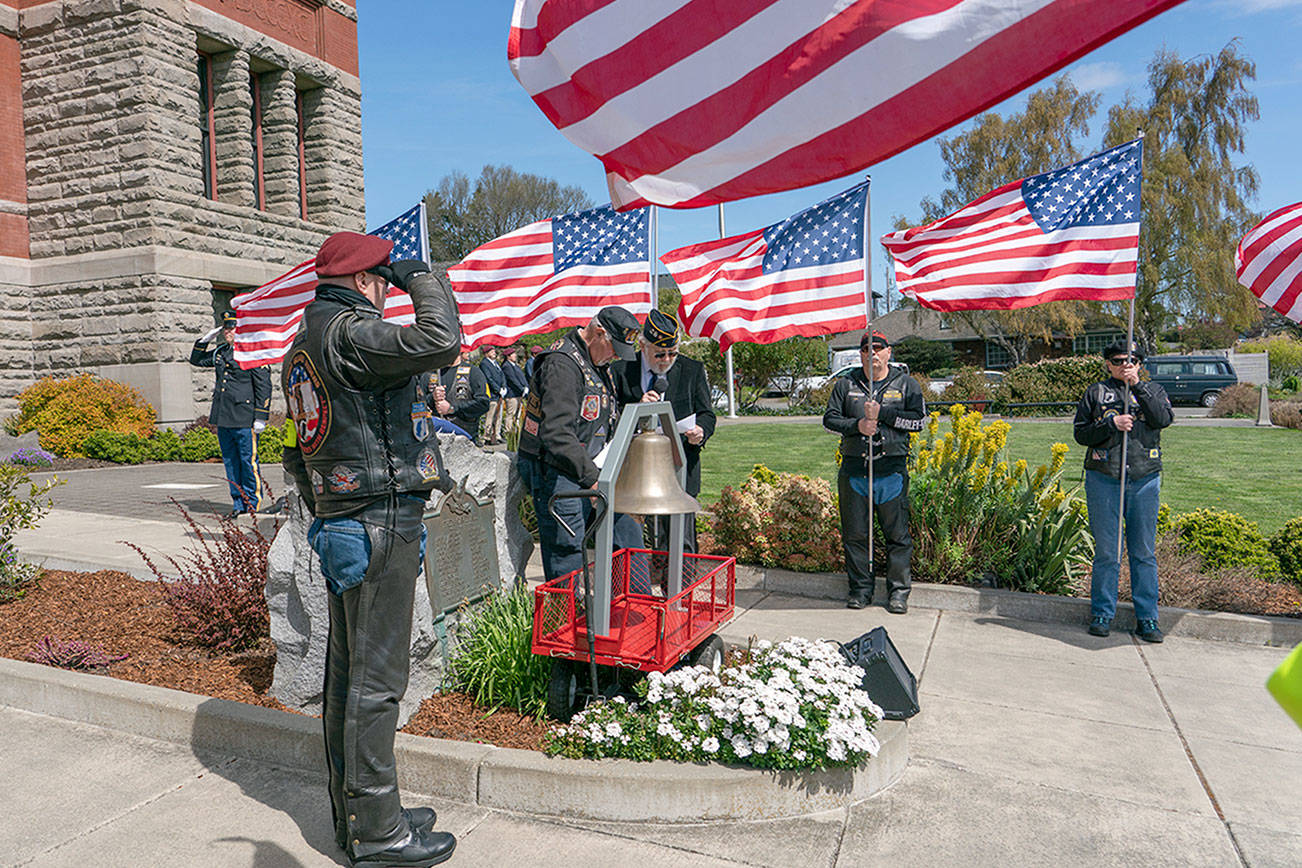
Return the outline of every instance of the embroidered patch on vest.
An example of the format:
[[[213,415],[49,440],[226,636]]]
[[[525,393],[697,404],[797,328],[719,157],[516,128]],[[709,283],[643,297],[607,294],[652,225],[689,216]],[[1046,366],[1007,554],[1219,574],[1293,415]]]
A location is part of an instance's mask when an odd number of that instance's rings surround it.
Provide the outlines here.
[[[425,401],[419,401],[412,404],[411,416],[413,436],[419,441],[424,441],[429,437],[432,430],[432,413]]]
[[[1149,457],[1153,459],[1159,458],[1160,450],[1155,448],[1149,450]]]
[[[601,399],[599,395],[590,395],[584,395],[581,411],[581,417],[587,421],[594,421],[600,417]]]
[[[357,471],[343,465],[337,465],[331,469],[328,483],[331,491],[337,493],[347,493],[357,490],[360,486]]]
[[[419,454],[416,464],[417,470],[422,480],[427,482],[437,479],[439,475],[438,464],[436,455],[430,449],[425,449]]]
[[[315,492],[319,494],[323,492],[324,488],[323,478],[320,473],[316,471],[312,471],[311,476],[312,487]]]
[[[300,350],[290,358],[286,380],[286,401],[290,418],[294,421],[299,448],[303,455],[310,456],[320,448],[328,433],[332,414],[329,396],[306,351]]]
[[[534,418],[530,416],[526,416],[523,425],[524,430],[531,435],[537,436],[539,427],[538,421]]]

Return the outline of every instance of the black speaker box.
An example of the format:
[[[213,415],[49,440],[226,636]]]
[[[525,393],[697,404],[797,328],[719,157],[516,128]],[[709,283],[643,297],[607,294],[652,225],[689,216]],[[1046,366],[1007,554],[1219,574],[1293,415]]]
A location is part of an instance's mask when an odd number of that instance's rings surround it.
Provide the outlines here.
[[[878,627],[851,641],[840,645],[842,653],[850,662],[863,668],[865,673],[861,686],[875,703],[882,708],[885,718],[889,720],[905,720],[917,714],[919,710],[916,679],[902,659],[889,637],[884,627]]]

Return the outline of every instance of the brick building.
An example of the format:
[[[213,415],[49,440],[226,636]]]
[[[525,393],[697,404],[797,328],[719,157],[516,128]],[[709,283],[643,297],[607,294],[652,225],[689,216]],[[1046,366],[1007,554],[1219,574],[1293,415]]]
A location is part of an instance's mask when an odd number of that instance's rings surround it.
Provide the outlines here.
[[[365,224],[355,3],[351,0],[0,0],[0,411],[14,408],[13,395],[40,377],[85,370],[133,384],[156,406],[160,421],[189,421],[211,391],[211,374],[192,370],[186,361],[194,339],[213,326],[235,292],[258,285],[311,255],[325,235],[339,229],[363,230]]]

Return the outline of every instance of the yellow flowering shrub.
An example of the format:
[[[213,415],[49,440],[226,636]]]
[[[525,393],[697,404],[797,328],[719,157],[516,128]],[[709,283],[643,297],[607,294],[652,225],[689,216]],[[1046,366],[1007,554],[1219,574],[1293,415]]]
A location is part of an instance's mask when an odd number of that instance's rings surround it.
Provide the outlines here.
[[[16,435],[32,430],[38,430],[41,447],[61,457],[85,457],[83,445],[92,431],[102,430],[148,437],[153,433],[156,411],[134,387],[84,372],[64,378],[44,378],[17,395],[19,413],[6,421],[6,430]]]

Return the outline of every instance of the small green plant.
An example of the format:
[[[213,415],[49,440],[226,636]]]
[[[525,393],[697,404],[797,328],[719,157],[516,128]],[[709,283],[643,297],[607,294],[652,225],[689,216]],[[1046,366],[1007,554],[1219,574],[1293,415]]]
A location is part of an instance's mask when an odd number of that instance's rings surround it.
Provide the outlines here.
[[[498,590],[488,597],[479,609],[471,614],[459,632],[451,667],[454,686],[470,695],[477,704],[491,708],[510,707],[524,715],[540,719],[544,715],[550,667],[550,659],[532,653],[531,645],[533,610],[533,595],[524,583],[516,583],[507,590]]]
[[[1302,587],[1302,517],[1296,517],[1287,522],[1270,540],[1270,547],[1277,559],[1283,576]]]
[[[144,438],[152,432],[156,411],[132,386],[84,373],[60,379],[44,378],[18,394],[19,412],[4,423],[7,430],[14,435],[37,429],[42,447],[61,457],[84,457],[83,444],[91,433],[99,429],[136,434]]]
[[[46,634],[26,655],[28,660],[45,665],[72,670],[88,670],[101,668],[128,658],[127,654],[115,655],[107,654],[101,646],[77,640],[65,641]]]
[[[282,461],[284,449],[284,432],[281,427],[268,425],[257,437],[256,461],[263,464],[278,464]]]
[[[39,567],[22,562],[13,544],[14,537],[18,531],[35,527],[53,505],[49,492],[64,481],[56,477],[41,483],[32,483],[27,466],[12,464],[0,464],[0,604],[20,598],[38,581],[41,571]]]
[[[216,434],[205,427],[199,426],[190,429],[181,436],[180,451],[181,461],[194,462],[220,457],[220,447]]]
[[[169,428],[163,428],[155,432],[154,436],[148,441],[148,456],[151,460],[163,462],[173,462],[182,460],[182,443],[180,435],[174,430]]]
[[[1302,382],[1297,375],[1291,374],[1282,379],[1281,385],[1284,390],[1289,393],[1296,393],[1302,390]]]
[[[1221,510],[1200,509],[1179,515],[1171,523],[1183,551],[1196,552],[1201,558],[1203,567],[1208,570],[1237,566],[1247,567],[1260,579],[1274,579],[1280,575],[1280,564],[1255,522],[1248,521],[1238,514]]]
[[[105,430],[97,430],[89,434],[83,443],[82,450],[86,457],[114,462],[121,464],[140,464],[150,457],[149,441],[138,434]]]
[[[829,483],[824,479],[774,472],[763,465],[755,465],[749,478],[738,489],[725,485],[713,510],[712,530],[717,545],[743,562],[806,571],[838,570],[844,565],[836,503]]]
[[[123,542],[139,554],[156,579],[160,594],[173,615],[178,632],[193,644],[222,652],[233,652],[248,648],[269,634],[269,617],[265,592],[270,542],[255,525],[249,534],[240,529],[233,519],[219,518],[219,535],[213,542],[185,507],[173,500],[197,544],[192,545],[178,558],[164,556],[175,575],[167,576],[144,551],[134,543]]]

